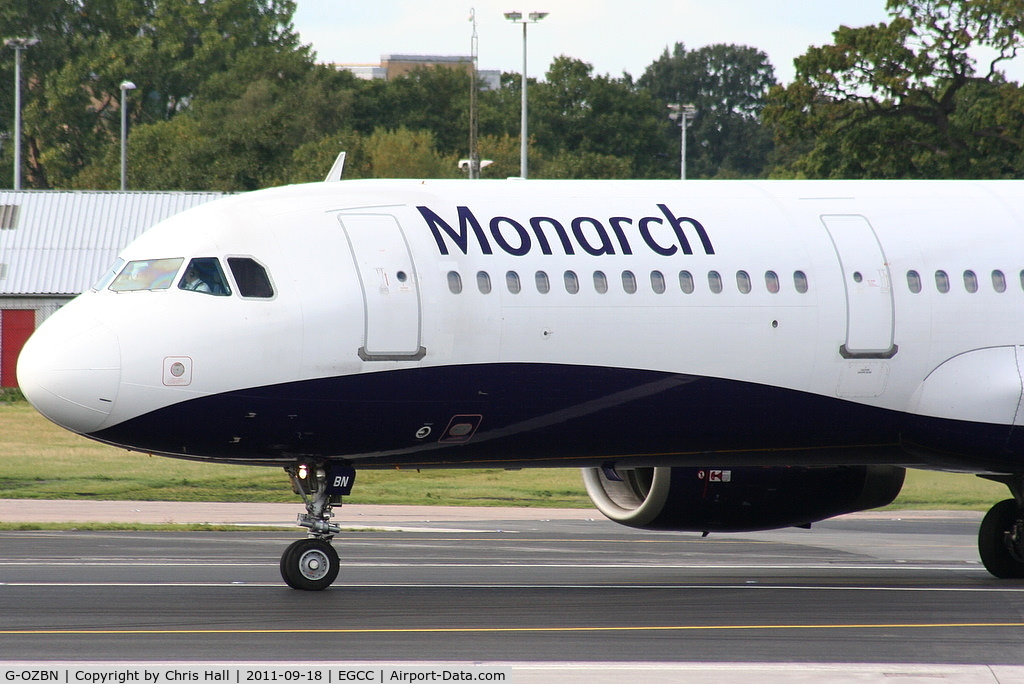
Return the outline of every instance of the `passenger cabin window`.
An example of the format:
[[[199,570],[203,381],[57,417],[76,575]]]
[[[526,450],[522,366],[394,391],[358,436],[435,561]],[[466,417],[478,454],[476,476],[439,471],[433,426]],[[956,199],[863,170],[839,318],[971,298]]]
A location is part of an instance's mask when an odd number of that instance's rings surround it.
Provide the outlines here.
[[[972,271],[968,270],[963,273],[964,286],[968,293],[976,293],[978,290],[978,282],[976,274]]]
[[[666,284],[664,276],[661,271],[652,271],[650,275],[652,290],[657,294],[663,294],[666,290]]]
[[[690,272],[685,270],[679,272],[679,281],[682,292],[686,294],[692,294],[694,291],[694,278]]]
[[[550,290],[550,282],[547,274],[543,271],[537,271],[535,274],[535,282],[538,293],[547,294]]]
[[[999,270],[994,270],[991,275],[993,288],[997,293],[1002,293],[1006,291],[1006,279],[1004,273]]]
[[[624,291],[629,294],[635,294],[637,290],[637,283],[635,275],[632,271],[622,271],[621,278]]]
[[[767,290],[771,293],[778,293],[780,290],[780,281],[776,272],[772,271],[767,271],[765,274],[765,282]]]
[[[608,281],[605,273],[601,271],[595,271],[593,275],[594,285],[595,291],[600,294],[605,294],[608,290]]]
[[[935,279],[937,290],[941,293],[948,293],[950,289],[950,284],[948,275],[945,271],[939,270],[935,274]]]
[[[164,290],[171,287],[175,277],[183,262],[184,258],[170,258],[132,261],[128,263],[112,282],[108,289],[115,292]]]
[[[794,285],[798,293],[807,293],[809,288],[808,280],[806,274],[802,271],[794,271]]]
[[[218,259],[214,258],[194,258],[189,263],[178,285],[179,289],[221,296],[229,296],[231,292]]]
[[[577,294],[579,291],[579,282],[577,274],[573,271],[564,271],[564,283],[566,290],[569,294]]]
[[[489,294],[492,289],[490,275],[484,271],[478,271],[476,278],[479,291],[483,294]]]
[[[752,283],[749,274],[745,271],[740,270],[736,274],[736,280],[739,291],[743,294],[749,294],[752,289]]]
[[[508,271],[506,274],[506,286],[510,294],[518,294],[521,290],[521,282],[518,273],[513,271]]]
[[[463,288],[461,276],[457,271],[449,271],[447,274],[447,281],[449,289],[452,294],[460,294]]]
[[[723,292],[723,282],[720,273],[716,271],[710,271],[708,274],[708,281],[711,292],[717,294]]]
[[[910,292],[916,294],[921,292],[922,288],[922,282],[919,273],[914,270],[907,271],[907,281]]]

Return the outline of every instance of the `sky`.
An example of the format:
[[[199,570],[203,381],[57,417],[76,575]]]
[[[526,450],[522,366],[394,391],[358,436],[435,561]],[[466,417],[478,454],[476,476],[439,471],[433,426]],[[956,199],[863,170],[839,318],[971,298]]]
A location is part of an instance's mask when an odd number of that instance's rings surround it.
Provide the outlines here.
[[[888,21],[884,0],[603,0],[503,0],[298,0],[293,23],[303,43],[311,43],[321,62],[379,63],[382,54],[469,55],[471,42],[470,8],[475,8],[479,68],[520,73],[523,59],[523,29],[504,19],[503,13],[515,10],[523,12],[546,11],[550,15],[527,28],[528,76],[541,78],[554,58],[562,54],[594,65],[594,73],[620,77],[626,71],[635,78],[678,41],[690,50],[717,43],[751,46],[767,53],[780,83],[790,83],[794,77],[793,58],[803,54],[809,46],[832,43],[832,32],[842,25],[861,26]],[[1007,69],[1010,80],[1024,81],[1024,54]]]

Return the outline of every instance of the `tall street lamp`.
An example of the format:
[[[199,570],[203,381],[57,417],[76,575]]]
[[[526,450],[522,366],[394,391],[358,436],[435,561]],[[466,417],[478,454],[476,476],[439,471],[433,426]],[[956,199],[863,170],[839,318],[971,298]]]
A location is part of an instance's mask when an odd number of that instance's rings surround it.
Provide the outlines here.
[[[15,50],[15,105],[14,122],[15,133],[14,154],[14,173],[13,180],[14,190],[21,190],[21,119],[20,74],[21,52],[25,49],[40,43],[39,38],[9,38],[4,41],[4,46]]]
[[[477,70],[478,44],[477,26],[475,15],[475,8],[471,8],[469,20],[472,24],[471,47],[470,57],[471,61],[470,68],[470,133],[469,156],[469,179],[478,179],[480,175],[480,164],[478,148],[478,136],[479,122],[477,102],[478,93]]]
[[[528,23],[535,23],[548,16],[549,12],[531,12],[524,17],[523,13],[516,11],[503,13],[506,19],[515,23],[521,23],[523,27],[523,62],[521,92],[521,169],[520,177],[527,179],[527,27]]]
[[[121,137],[120,160],[121,165],[120,176],[120,188],[123,192],[127,187],[127,91],[136,89],[136,85],[130,81],[126,80],[120,83],[121,97]]]
[[[680,176],[682,180],[686,180],[686,137],[687,123],[694,119],[697,111],[694,105],[690,104],[685,105],[674,103],[666,105],[673,112],[668,116],[673,120],[679,120],[681,128]]]

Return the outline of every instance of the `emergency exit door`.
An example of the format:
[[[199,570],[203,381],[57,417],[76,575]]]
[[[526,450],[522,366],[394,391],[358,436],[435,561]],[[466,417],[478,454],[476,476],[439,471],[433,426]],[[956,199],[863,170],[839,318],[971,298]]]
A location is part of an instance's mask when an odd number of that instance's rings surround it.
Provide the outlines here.
[[[411,254],[397,219],[390,214],[341,214],[339,218],[348,241],[361,285],[364,304],[364,344],[359,350],[359,356],[365,360],[405,360],[422,358],[426,351],[421,345],[421,310],[417,276]]]
[[[898,350],[894,342],[894,304],[890,272],[883,250],[871,225],[863,215],[822,215],[821,219],[830,236],[838,258],[844,281],[847,311],[847,323],[846,340],[839,350],[844,358],[892,358]]]

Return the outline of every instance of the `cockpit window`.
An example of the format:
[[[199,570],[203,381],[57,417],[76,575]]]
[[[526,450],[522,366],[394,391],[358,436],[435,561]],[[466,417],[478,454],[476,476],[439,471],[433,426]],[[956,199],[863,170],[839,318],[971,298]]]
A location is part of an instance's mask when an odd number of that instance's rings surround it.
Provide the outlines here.
[[[218,259],[210,257],[211,258],[195,258],[190,261],[178,285],[179,289],[198,292],[220,296],[226,296],[231,294]]]
[[[184,258],[170,258],[132,261],[128,263],[112,282],[109,289],[116,292],[148,290],[161,290],[168,289],[172,284],[175,275],[183,263]]]
[[[240,296],[252,298],[274,298],[274,290],[266,270],[263,266],[251,258],[241,257],[229,257],[227,261],[239,291]]]

